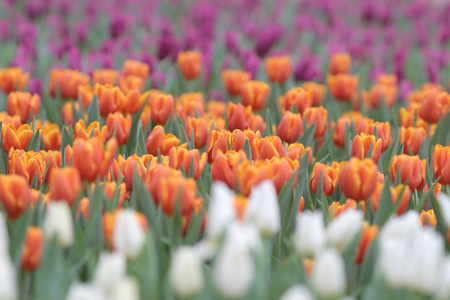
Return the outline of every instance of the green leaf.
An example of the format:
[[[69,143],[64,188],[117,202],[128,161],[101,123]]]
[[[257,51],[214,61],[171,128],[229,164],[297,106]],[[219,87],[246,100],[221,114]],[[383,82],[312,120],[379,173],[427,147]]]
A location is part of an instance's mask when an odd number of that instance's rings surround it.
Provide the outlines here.
[[[60,148],[61,154],[61,161],[62,167],[66,166],[65,154],[65,150],[67,146],[68,145],[72,145],[73,139],[68,131],[64,125],[61,130],[62,135],[61,138],[61,150]]]
[[[379,201],[377,215],[376,213],[374,223],[378,225],[380,229],[389,218],[392,210],[393,205],[392,201],[392,197],[390,189],[391,185],[391,180],[389,175],[387,175],[385,179]]]
[[[305,146],[305,148],[309,146],[311,146],[312,142],[313,142],[315,130],[316,128],[316,124],[314,124],[310,127],[307,127],[307,119],[305,116],[304,123],[304,128],[306,128],[306,129],[301,137],[300,136],[299,142]]]
[[[246,154],[246,155],[250,162],[253,160],[252,157],[251,146],[250,148],[249,140],[247,137],[246,140],[244,144],[243,149]]]
[[[136,147],[139,136],[141,130],[138,130],[138,128],[142,128],[142,124],[140,120],[140,117],[145,106],[144,104],[139,111],[135,114],[132,117],[132,126],[130,132],[129,138],[125,146],[126,156],[130,156],[136,152]]]
[[[30,151],[39,152],[40,150],[40,130],[37,130],[32,137],[29,143],[26,151]]]
[[[188,149],[190,150],[195,149],[195,138],[194,129],[192,129],[190,135],[190,137],[188,145]]]
[[[92,123],[96,121],[100,122],[100,116],[99,107],[98,96],[95,94],[87,111],[87,121],[86,126],[88,126]]]

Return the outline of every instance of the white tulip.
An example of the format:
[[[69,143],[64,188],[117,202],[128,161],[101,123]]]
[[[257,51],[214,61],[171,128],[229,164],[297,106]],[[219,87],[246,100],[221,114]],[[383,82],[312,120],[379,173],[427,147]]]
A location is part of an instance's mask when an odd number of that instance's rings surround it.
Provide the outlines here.
[[[201,262],[194,250],[191,247],[185,246],[178,249],[174,254],[170,265],[169,274],[170,282],[175,294],[182,298],[191,297],[199,293],[203,289],[204,283],[204,277]]]
[[[6,220],[2,212],[0,212],[0,256],[7,255],[9,256],[9,237],[7,229]]]
[[[450,197],[447,195],[441,192],[439,195],[439,203],[442,215],[445,223],[448,228],[450,228]]]
[[[208,222],[206,223],[205,234],[208,238],[214,239],[219,238],[226,228],[228,224],[233,221],[236,217],[236,212],[234,204],[235,199],[235,195],[228,187],[225,183],[218,181],[213,183],[211,191],[211,197],[208,212]]]
[[[109,300],[139,300],[140,298],[139,290],[139,286],[135,279],[133,277],[127,276],[126,275],[114,289]]]
[[[281,226],[280,215],[280,211],[277,193],[274,185],[271,180],[265,180],[258,185],[253,187],[250,193],[248,206],[245,217],[253,222],[263,235],[274,235],[279,231]]]
[[[250,252],[250,246],[251,246],[247,240],[247,234],[237,226],[230,226],[230,228],[227,232],[223,246],[215,262],[214,269],[214,282],[217,289],[222,295],[228,298],[238,298],[243,296],[248,290],[252,282],[254,274],[254,262]]]
[[[346,286],[346,276],[343,258],[341,256],[335,249],[327,249],[317,255],[314,265],[312,279],[312,287],[318,296],[324,298],[332,298],[340,296],[344,293]]]
[[[109,253],[105,252],[100,254],[99,260],[93,277],[93,283],[95,287],[102,290],[106,293],[110,293],[114,288],[123,278],[126,274],[126,258],[121,254],[117,252]]]
[[[8,254],[0,255],[0,280],[1,284],[0,293],[0,300],[13,300],[18,299],[19,295],[18,287],[17,283],[15,267]]]
[[[279,300],[314,300],[314,298],[309,289],[302,285],[298,284],[291,287],[283,294]]]
[[[193,250],[196,254],[202,261],[206,261],[211,260],[214,256],[216,252],[218,245],[217,241],[215,241],[210,239],[206,239],[200,241],[193,245]]]
[[[146,239],[146,235],[144,231],[138,222],[138,218],[135,211],[131,209],[126,209],[121,211],[118,215],[114,225],[113,235],[114,245],[116,250],[120,253],[128,258],[132,259],[137,257],[141,251],[144,246]]]
[[[328,225],[327,230],[327,238],[330,244],[334,246],[341,251],[345,250],[345,249],[352,241],[361,229],[362,228],[363,220],[364,216],[362,210],[355,210],[349,209],[344,211],[335,219]]]
[[[435,292],[435,295],[437,299],[441,300],[450,299],[450,257],[447,257],[443,263],[442,266],[440,273],[439,279],[439,283],[438,287]]]
[[[66,297],[66,300],[102,300],[106,299],[102,292],[91,285],[86,283],[75,283],[77,284],[72,284],[70,288]]]
[[[47,214],[45,218],[44,225],[44,230],[47,241],[51,241],[55,236],[58,240],[59,244],[63,247],[68,247],[72,245],[74,241],[74,236],[73,221],[71,211],[66,201],[53,201],[49,203],[48,208]]]
[[[326,230],[322,212],[317,212],[305,211],[298,217],[294,241],[297,252],[301,255],[306,256],[313,256],[324,248],[326,241]]]

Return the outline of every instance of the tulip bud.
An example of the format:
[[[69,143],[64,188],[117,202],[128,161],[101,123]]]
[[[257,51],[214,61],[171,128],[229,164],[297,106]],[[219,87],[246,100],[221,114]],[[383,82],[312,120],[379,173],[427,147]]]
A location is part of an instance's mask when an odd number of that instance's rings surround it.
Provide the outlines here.
[[[291,75],[292,71],[292,64],[289,56],[283,56],[279,57],[270,57],[265,60],[266,73],[269,79],[273,83],[284,84],[288,80]]]
[[[225,89],[230,96],[237,96],[241,94],[242,89],[243,85],[251,79],[251,74],[247,72],[238,70],[226,70],[222,71],[222,82],[224,86]]]
[[[200,149],[204,147],[205,147],[208,137],[208,126],[206,120],[203,118],[192,118],[188,117],[186,121],[185,130],[187,136],[190,142],[192,129],[194,132],[194,142],[195,148]]]
[[[124,256],[116,252],[111,253],[101,253],[97,265],[93,278],[93,285],[97,288],[109,294],[120,282],[126,274],[126,260]]]
[[[31,226],[28,227],[26,232],[25,239],[22,250],[22,254],[21,267],[23,270],[30,271],[35,271],[39,266],[41,262],[43,250],[43,232],[39,227]]]
[[[330,92],[337,101],[342,102],[347,102],[351,101],[357,92],[358,82],[359,81],[358,76],[352,76],[348,74],[340,74],[336,75],[328,75],[327,80],[328,87]]]
[[[61,98],[74,99],[78,98],[78,86],[89,85],[90,80],[89,76],[85,75],[78,71],[74,70],[67,69],[65,70],[54,70],[51,72],[49,84],[49,92],[52,98],[55,98],[58,94]]]
[[[351,243],[354,238],[359,232],[363,224],[363,220],[364,216],[362,211],[358,210],[353,210],[349,209],[344,211],[335,219],[328,225],[327,230],[327,238],[330,244],[334,246],[341,251],[345,250],[347,246]]]
[[[44,229],[46,240],[51,241],[55,236],[59,242],[61,246],[66,248],[72,245],[74,241],[74,235],[72,215],[69,207],[67,202],[50,202],[48,206],[48,210],[44,222]]]
[[[327,130],[327,119],[328,113],[326,109],[322,107],[313,107],[309,108],[306,108],[302,117],[307,119],[307,127],[309,128],[313,126],[315,124],[316,126],[314,134],[314,138],[319,138],[323,137]]]
[[[165,124],[174,110],[174,99],[172,95],[166,95],[162,93],[151,95],[150,96],[149,100],[151,112],[151,118],[153,123],[159,125],[165,125]]]
[[[127,257],[132,259],[138,256],[145,243],[146,239],[146,235],[139,223],[138,218],[135,211],[128,209],[120,212],[117,217],[114,226],[114,246],[117,251]]]
[[[202,69],[202,56],[200,52],[196,51],[188,51],[184,52],[179,52],[177,60],[178,66],[183,76],[187,80],[194,80],[199,76]]]
[[[142,78],[144,81],[147,78],[150,70],[149,65],[136,60],[132,60],[128,59],[124,63],[122,67],[122,75],[125,76],[134,76]]]
[[[432,164],[432,168],[434,173],[435,178],[441,177],[439,181],[441,184],[450,185],[450,147],[444,147],[438,143],[433,150]]]
[[[399,140],[400,144],[404,143],[404,154],[408,154],[408,156],[411,152],[413,155],[418,155],[423,142],[426,137],[426,131],[422,128],[416,128],[410,127],[406,128],[402,127],[400,129],[400,138]]]
[[[106,298],[104,294],[99,290],[94,287],[94,286],[87,283],[74,283],[76,284],[72,284],[70,288],[66,297],[66,300],[106,300]]]
[[[14,91],[19,90],[24,90],[28,82],[30,75],[28,72],[24,73],[21,68],[9,68],[0,70],[0,87],[5,94],[8,94]]]
[[[7,213],[9,219],[14,220],[18,218],[27,208],[31,200],[31,194],[29,186],[27,181],[24,177],[17,175],[0,175],[0,201]]]
[[[130,300],[138,300],[140,299],[138,282],[132,277],[128,276],[126,276],[116,285],[113,291],[109,300],[121,300],[125,299]]]
[[[313,300],[314,298],[309,289],[303,285],[297,284],[293,286],[292,286],[281,296],[279,300]]]
[[[288,111],[282,118],[277,130],[277,134],[284,142],[289,143],[293,143],[297,141],[303,133],[303,121],[300,114],[294,114]]]
[[[352,143],[351,150],[351,157],[356,157],[360,159],[371,158],[376,164],[381,156],[382,146],[382,140],[379,138],[377,141],[375,137],[376,136],[363,133],[355,136]],[[370,148],[372,148],[372,157],[367,157]]]
[[[273,183],[271,180],[266,180],[251,189],[248,207],[246,213],[246,217],[253,222],[263,235],[268,235],[270,236],[276,234],[281,228],[280,211],[277,192]]]
[[[16,278],[16,274],[15,267],[8,254],[0,254],[0,278],[2,285],[0,289],[0,299],[10,300],[14,300],[19,299],[19,292],[17,283]]]
[[[294,241],[296,250],[300,255],[305,256],[309,256],[313,257],[323,249],[325,245],[326,239],[326,234],[324,221],[322,212],[318,212],[314,213],[309,211],[305,211],[298,218],[296,228]]]
[[[106,126],[108,133],[108,139],[114,135],[114,132],[119,146],[125,145],[127,142],[130,135],[132,120],[130,115],[125,116],[120,113],[114,113],[107,116]]]
[[[169,270],[170,284],[176,295],[177,295],[181,298],[186,298],[191,297],[199,293],[203,289],[204,283],[204,277],[200,259],[192,248],[185,246],[178,249],[173,255]]]
[[[397,176],[400,176],[400,181],[405,184],[407,183],[412,191],[416,190],[421,191],[425,183],[425,177],[426,161],[424,158],[421,162],[419,156],[411,156],[403,154],[404,155],[396,155],[392,158],[390,167],[389,171],[391,176],[392,182],[395,183]],[[399,171],[399,174],[396,173]]]
[[[246,106],[251,106],[253,111],[261,111],[265,106],[270,91],[270,87],[267,83],[256,81],[247,81],[242,87],[241,98],[242,96],[242,103]]]
[[[316,163],[311,174],[310,185],[311,191],[316,195],[318,191],[318,186],[321,175],[322,177],[323,191],[327,197],[331,196],[334,192],[337,186],[339,178],[339,168],[338,168],[320,163]]]
[[[99,70],[94,70],[93,73],[93,83],[96,84],[106,85],[106,84],[110,85],[114,85],[117,81],[118,75],[119,77],[119,72],[115,70],[109,69],[101,69]]]
[[[346,53],[334,53],[331,57],[330,61],[329,62],[329,72],[331,75],[344,74],[349,73],[351,65],[351,58],[350,54]]]
[[[208,238],[219,238],[222,233],[229,223],[236,218],[236,212],[234,206],[234,194],[227,186],[227,185],[221,182],[214,182],[211,189],[211,199],[209,204],[208,215],[208,221],[206,225],[205,233]]]
[[[343,294],[346,287],[346,276],[344,262],[340,254],[336,250],[328,249],[318,255],[314,263],[314,269],[312,277],[312,287],[318,297],[325,298],[334,298]]]
[[[36,117],[39,111],[41,102],[40,96],[36,94],[32,95],[30,93],[22,92],[11,92],[8,96],[6,104],[8,113],[12,116],[16,115],[20,116],[21,122],[26,124],[30,117],[30,114],[35,117]]]
[[[56,169],[51,173],[49,184],[49,196],[51,200],[60,201],[65,201],[72,207],[81,189],[81,180],[80,175],[78,171],[75,167],[64,167],[66,168]]]
[[[361,160],[357,158],[351,158],[347,166],[342,169],[340,173],[340,181],[341,189],[345,196],[352,199],[359,201],[367,199],[374,193],[376,186],[378,174],[378,168],[376,164],[371,160],[367,159]]]

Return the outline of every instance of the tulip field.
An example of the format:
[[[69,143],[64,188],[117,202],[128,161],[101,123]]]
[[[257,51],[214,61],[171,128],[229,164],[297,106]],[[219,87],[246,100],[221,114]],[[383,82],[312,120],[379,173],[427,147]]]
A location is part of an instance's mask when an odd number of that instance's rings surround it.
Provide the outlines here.
[[[185,0],[78,0],[1,0],[0,13],[0,300],[177,300],[242,299],[249,300],[450,299],[450,0],[274,0]]]

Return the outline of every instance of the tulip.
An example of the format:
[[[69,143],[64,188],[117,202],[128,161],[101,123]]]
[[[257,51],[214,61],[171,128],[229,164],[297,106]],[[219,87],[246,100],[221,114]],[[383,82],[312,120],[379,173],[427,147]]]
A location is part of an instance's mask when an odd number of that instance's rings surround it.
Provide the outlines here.
[[[251,190],[249,198],[249,204],[246,213],[246,218],[252,221],[262,234],[270,236],[276,234],[280,229],[281,225],[280,214],[280,210],[278,201],[277,192],[272,181],[266,180],[253,187]]]
[[[368,222],[364,220],[361,235],[356,254],[355,264],[360,265],[364,262],[365,255],[368,249],[373,241],[377,236],[378,234],[378,226],[374,224],[374,225],[370,226]]]
[[[20,117],[22,123],[27,123],[30,117],[32,118],[32,116],[36,117],[38,113],[40,108],[41,100],[38,94],[31,95],[30,93],[22,92],[11,92],[8,96],[6,103],[7,112],[12,116],[17,115]]]
[[[249,126],[249,121],[251,117],[252,113],[252,109],[251,106],[244,107],[241,103],[235,104],[231,102],[229,102],[227,109],[228,124],[228,128],[230,131],[234,131],[236,129],[243,130],[248,128]]]
[[[174,99],[172,95],[168,95],[161,93],[158,94],[150,95],[149,101],[150,105],[152,122],[158,125],[165,125],[165,124],[173,112],[174,108]]]
[[[127,94],[128,94],[134,91],[138,93],[143,89],[145,82],[145,80],[140,77],[131,75],[127,75],[129,76],[123,76],[119,77],[119,86],[122,91]]]
[[[52,172],[49,183],[49,196],[51,200],[60,201],[66,201],[70,207],[72,207],[81,189],[81,181],[80,174],[77,168],[73,167],[64,167],[66,168],[56,169]]]
[[[321,252],[325,246],[326,240],[326,236],[325,225],[323,215],[321,212],[316,212],[304,211],[301,215],[297,220],[296,229],[294,239],[295,248],[298,253],[303,256],[314,257],[316,254]]]
[[[304,82],[303,84],[303,88],[307,91],[309,91],[311,96],[311,102],[312,106],[316,107],[320,106],[324,99],[326,94],[326,86],[324,85],[313,82]]]
[[[225,89],[227,93],[231,96],[237,96],[241,94],[242,88],[244,84],[250,80],[251,80],[251,74],[248,72],[243,71],[239,70],[226,70],[222,71],[222,82]]]
[[[399,185],[395,187],[396,188],[392,187],[390,188],[392,200],[392,201],[394,205],[397,201],[401,201],[397,211],[397,215],[402,215],[406,210],[409,204],[411,197],[411,191],[409,187],[402,184]],[[400,195],[403,192],[401,199],[399,199]]]
[[[231,134],[229,131],[221,130],[223,131],[212,130],[209,135],[208,137],[207,148],[208,162],[211,164],[214,160],[218,151],[221,150],[222,154],[227,152],[227,147],[228,139],[231,138]]]
[[[313,169],[311,174],[310,185],[311,191],[316,195],[318,191],[318,185],[321,175],[322,177],[323,191],[327,197],[331,196],[334,192],[337,186],[339,178],[339,169],[332,166],[328,166],[324,164],[320,163],[316,163]]]
[[[433,123],[434,124],[438,122],[442,116],[446,116],[450,105],[450,95],[445,92],[438,92],[434,90],[430,90],[430,91],[426,93],[420,107],[419,116],[424,120],[429,123]]]
[[[173,146],[169,153],[169,164],[172,168],[179,169],[182,165],[186,174],[190,174],[192,172],[194,180],[197,180],[202,173],[206,165],[206,153],[203,153],[200,158],[199,150],[195,149],[191,150],[181,149],[177,152],[176,148]],[[192,171],[190,170],[192,166]]]
[[[147,169],[143,163],[143,162],[139,156],[138,156],[134,153],[133,155],[128,157],[125,162],[123,167],[123,171],[125,178],[125,182],[127,190],[131,191],[133,187],[133,183],[135,171],[139,179],[142,180],[145,176]]]
[[[10,300],[14,300],[19,299],[19,292],[16,274],[15,264],[11,260],[8,254],[4,255],[4,254],[0,256],[0,279],[2,283],[2,287],[0,290],[0,299]]]
[[[243,84],[241,92],[242,102],[245,106],[251,106],[253,111],[261,111],[265,106],[270,91],[270,87],[267,83],[256,81],[248,81]]]
[[[51,72],[49,86],[49,92],[52,98],[54,98],[58,95],[62,98],[72,99],[76,100],[78,97],[78,87],[84,85],[89,85],[90,78],[80,72],[75,70],[68,70],[54,70]]]
[[[22,250],[21,269],[32,272],[36,270],[39,266],[41,262],[43,251],[43,232],[41,228],[33,226],[28,226],[25,236],[25,239]]]
[[[31,185],[35,176],[37,181],[38,188],[42,182],[43,176],[45,172],[45,167],[44,160],[42,156],[39,152],[36,153],[33,151],[26,152],[22,150],[16,150],[10,149],[8,156],[8,174],[14,174],[21,175],[27,179],[30,185]]]
[[[185,122],[188,116],[193,117],[204,117],[204,111],[205,101],[202,93],[196,92],[194,93],[184,93],[177,99],[176,104],[176,113],[181,120]]]
[[[303,133],[303,121],[300,114],[294,114],[288,111],[282,118],[277,130],[277,134],[284,142],[289,143],[293,143],[297,141]]]
[[[423,227],[428,226],[435,228],[437,223],[437,220],[433,209],[427,211],[423,210],[422,210],[419,216],[419,219]]]
[[[249,127],[248,125],[249,130],[256,132],[258,131],[261,132],[265,132],[266,126],[268,125],[264,122],[264,118],[260,115],[256,115],[252,114],[249,119]],[[273,123],[272,126],[272,131],[276,131],[275,125]]]
[[[27,208],[31,200],[31,194],[28,182],[24,177],[16,175],[0,175],[0,200],[10,220],[16,220]]]
[[[208,127],[205,119],[203,118],[193,118],[187,117],[185,128],[185,131],[187,136],[190,142],[192,129],[194,132],[194,142],[195,148],[200,149],[206,146],[207,139],[208,135]]]
[[[312,279],[312,287],[318,297],[325,298],[336,298],[344,293],[346,286],[346,277],[344,261],[338,252],[332,249],[328,249],[319,254],[314,263]]]
[[[213,182],[211,189],[211,199],[209,204],[208,213],[208,221],[206,225],[205,231],[205,235],[209,238],[218,239],[224,231],[230,222],[232,222],[236,217],[236,211],[234,208],[234,194],[224,183],[220,182]]]
[[[142,63],[138,61],[127,59],[124,63],[122,67],[122,72],[121,72],[123,76],[136,76],[141,78],[144,80],[146,80],[148,76],[149,72],[149,67],[146,63]]]
[[[99,177],[105,177],[109,171],[117,151],[118,144],[116,139],[110,139],[104,147],[99,138],[94,137],[87,140],[77,139],[74,143],[72,161],[72,165],[77,168],[80,173],[82,179],[93,182]]]
[[[202,56],[200,52],[196,51],[189,51],[183,52],[183,51],[178,53],[177,62],[179,68],[183,77],[187,80],[193,80],[197,78],[200,74],[202,69]]]
[[[432,163],[432,167],[435,178],[440,177],[439,183],[446,185],[450,185],[450,147],[444,147],[441,145],[437,144],[433,151]]]
[[[125,183],[122,183],[118,185],[117,183],[113,181],[114,182],[104,182],[100,184],[103,188],[103,192],[107,198],[111,201],[113,201],[115,193],[116,193],[117,189],[119,189],[118,196],[118,202],[117,207],[120,208],[125,200],[126,196],[126,192],[127,192]]]
[[[300,161],[303,157],[304,155],[308,155],[308,166],[311,162],[312,158],[312,151],[311,147],[305,148],[303,144],[297,143],[293,143],[288,146],[287,151],[288,149],[288,156],[291,160],[295,160]]]
[[[169,277],[171,286],[176,295],[181,298],[186,298],[191,297],[199,293],[204,288],[204,277],[200,259],[199,258],[193,249],[187,246],[184,246],[180,248],[173,254],[169,269]]]
[[[158,203],[161,203],[164,213],[170,217],[174,214],[176,204],[177,205],[178,201],[181,208],[181,215],[186,216],[191,214],[194,208],[194,200],[196,199],[197,187],[196,182],[193,178],[186,179],[178,174],[174,175],[166,177],[160,179],[160,185],[155,197]]]
[[[75,283],[70,286],[70,287],[66,297],[66,300],[82,300],[80,299],[87,300],[106,300],[106,298],[101,291],[96,288],[92,285],[87,283]]]
[[[236,166],[242,161],[246,160],[246,154],[241,150],[237,152],[233,150],[228,151],[224,154],[221,150],[216,154],[216,157],[211,165],[211,177],[214,182],[219,181],[223,182],[227,184],[229,188],[234,189],[236,184],[236,180],[234,174]]]
[[[109,85],[114,85],[117,81],[117,79],[119,75],[118,71],[110,69],[101,69],[99,70],[94,70],[93,73],[92,77],[93,81],[94,84]]]
[[[138,112],[146,102],[148,97],[149,97],[150,92],[145,92],[147,93],[140,94],[139,89],[135,88],[137,89],[132,89],[126,92],[126,96],[118,98],[117,109],[124,114],[128,114],[132,115]]]
[[[87,140],[92,136],[100,137],[103,139],[104,136],[106,140],[106,127],[101,127],[99,122],[98,121],[92,122],[86,129],[85,122],[81,119],[75,124],[74,129],[74,141],[78,138],[82,139]]]
[[[0,70],[0,87],[6,95],[14,91],[19,90],[24,90],[28,82],[30,75],[29,73],[23,73],[22,69],[18,68],[9,68]]]
[[[82,198],[81,198],[78,204],[76,216],[76,219],[80,218],[81,214],[83,216],[84,220],[88,221],[89,219],[89,210],[90,202],[89,198],[85,197],[84,197]]]
[[[352,76],[348,74],[339,74],[337,75],[329,75],[327,78],[328,89],[335,99],[340,102],[347,102],[351,101],[357,92],[358,82],[358,76]]]
[[[107,293],[110,293],[114,290],[115,286],[119,285],[121,280],[123,279],[126,274],[126,258],[117,252],[109,253],[105,252],[100,254],[99,259],[92,280],[94,287]]]
[[[268,163],[271,170],[272,175],[272,179],[276,188],[277,193],[279,194],[284,185],[296,174],[300,166],[299,161],[293,161],[288,158],[282,157],[284,158],[272,158]],[[293,187],[297,184],[297,178],[294,178]]]
[[[379,108],[381,102],[383,101],[388,108],[392,108],[394,106],[397,96],[397,87],[388,86],[384,85],[377,84],[372,86],[368,92],[363,92],[362,95],[363,100],[366,110],[369,110],[373,108]]]
[[[345,250],[359,232],[362,227],[364,215],[361,210],[355,210],[349,209],[344,211],[335,219],[328,225],[327,230],[327,238],[330,244],[331,244],[341,251]]]
[[[148,153],[155,156],[158,154],[158,149],[162,155],[168,155],[171,148],[174,147],[178,147],[180,141],[175,135],[171,134],[165,134],[164,127],[157,125],[153,129],[146,142],[146,147]]]
[[[400,131],[400,138],[399,140],[400,144],[404,143],[404,154],[408,154],[408,156],[411,152],[413,155],[418,155],[422,144],[427,135],[425,130],[422,128],[416,128],[410,127],[406,128],[401,126]]]
[[[9,152],[11,148],[15,149],[24,150],[26,149],[33,135],[33,131],[31,129],[29,125],[25,124],[21,126],[16,130],[12,124],[8,124],[8,125],[2,128],[2,139],[3,147],[6,152]]]
[[[144,231],[140,225],[138,219],[136,212],[130,209],[120,211],[115,221],[113,235],[114,242],[114,246],[118,253],[122,254],[128,258],[133,259],[137,257],[141,251],[145,243],[146,239],[146,235]]]
[[[374,193],[376,186],[376,182],[378,174],[378,169],[375,163],[371,160],[367,159],[361,160],[357,158],[351,158],[347,166],[341,170],[340,177],[340,183],[341,189],[345,196],[354,200],[359,201],[367,199]]]
[[[270,159],[274,157],[285,157],[287,156],[285,147],[284,146],[280,138],[276,136],[272,136],[270,137],[266,137],[260,140],[258,148],[259,154],[258,156],[253,159],[257,160],[255,159],[261,160]]]
[[[292,71],[292,64],[289,56],[282,56],[278,57],[270,57],[265,60],[266,73],[268,78],[269,78],[270,82],[275,83],[282,84],[286,83],[291,75]]]
[[[292,111],[295,104],[297,112],[303,115],[303,113],[307,108],[312,107],[313,102],[312,93],[304,88],[299,87],[295,87],[286,92],[284,97],[280,98],[280,102],[281,110]]]
[[[51,124],[51,125],[44,127],[43,131],[42,132],[42,137],[44,145],[44,147],[46,151],[53,150],[59,150],[61,146],[61,133],[59,127],[55,124]]]
[[[58,241],[60,246],[66,248],[72,245],[74,241],[74,235],[73,222],[71,212],[67,202],[62,201],[58,202],[50,202],[48,205],[48,209],[47,214],[44,221],[44,230],[47,241],[51,241],[55,236]]]
[[[125,116],[120,113],[115,113],[113,114],[109,114],[106,121],[106,125],[108,133],[108,139],[112,138],[114,134],[116,138],[119,146],[125,145],[127,143],[131,130],[132,120],[130,115]]]
[[[279,300],[313,300],[314,298],[309,289],[306,287],[302,285],[298,284],[292,286],[281,296]]]
[[[366,134],[362,133],[355,136],[352,142],[351,151],[351,157],[356,157],[360,159],[366,158],[370,149],[372,149],[372,156],[370,157],[376,164],[381,156],[382,145],[382,141],[380,138],[376,139],[374,135]]]
[[[138,300],[140,299],[138,282],[133,277],[127,276],[120,281],[118,285],[116,285],[112,293],[111,294],[110,300],[120,300],[124,299],[131,300]]]
[[[392,182],[395,183],[397,175],[401,176],[400,177],[400,181],[405,184],[407,184],[412,191],[416,190],[421,191],[425,183],[425,175],[426,161],[424,158],[421,162],[419,156],[411,156],[403,154],[404,155],[396,155],[392,158],[390,167],[389,171],[391,176]],[[396,174],[398,170],[400,173]]]
[[[314,134],[314,138],[319,138],[323,137],[327,130],[327,121],[328,113],[326,109],[322,107],[313,107],[309,108],[306,108],[302,117],[307,119],[307,127],[309,128],[315,124],[316,126]]]
[[[346,53],[336,53],[331,56],[331,58],[329,62],[329,73],[332,75],[345,74],[349,73],[351,65],[351,58],[350,54]]]

